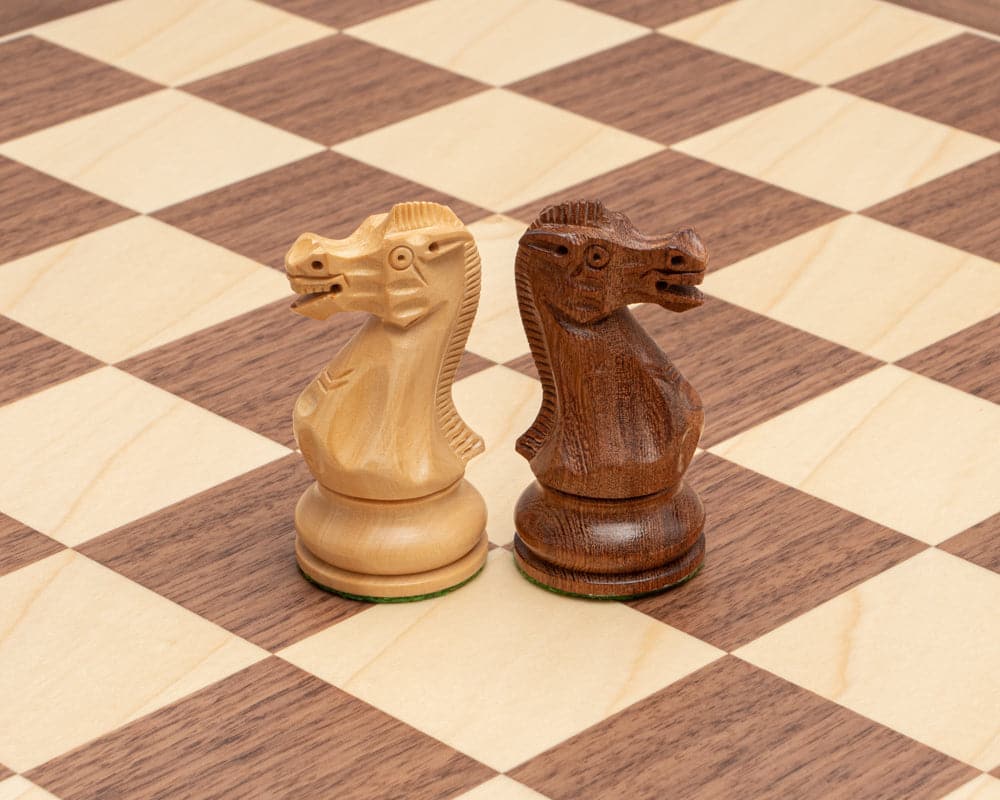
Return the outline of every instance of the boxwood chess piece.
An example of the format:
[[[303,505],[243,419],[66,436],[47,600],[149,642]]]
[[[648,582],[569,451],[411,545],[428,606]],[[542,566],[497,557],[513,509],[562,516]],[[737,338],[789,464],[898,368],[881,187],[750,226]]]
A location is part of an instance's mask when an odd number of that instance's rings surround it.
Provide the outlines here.
[[[308,232],[300,236],[286,255],[285,267],[292,288],[298,295],[293,310],[320,321],[339,311],[366,311],[372,315],[299,397],[294,407],[293,425],[297,443],[316,481],[304,493],[295,510],[297,560],[302,572],[312,581],[337,593],[369,600],[416,599],[454,588],[473,577],[484,564],[488,547],[485,502],[464,476],[466,463],[484,449],[482,439],[463,422],[452,401],[452,384],[478,304],[480,285],[480,258],[472,236],[452,210],[433,202],[400,203],[386,213],[371,216],[348,238],[334,241]]]
[[[515,559],[521,571],[531,580],[560,592],[604,598],[623,598],[659,591],[694,576],[704,559],[704,511],[698,495],[683,479],[702,431],[704,416],[700,397],[633,317],[627,305],[646,301],[679,313],[701,305],[703,297],[695,285],[701,282],[709,256],[695,231],[685,228],[660,239],[639,233],[624,214],[608,211],[600,202],[572,202],[546,208],[520,239],[515,269],[520,312],[544,394],[535,423],[519,439],[515,449],[528,460],[537,479],[522,493],[515,510]]]

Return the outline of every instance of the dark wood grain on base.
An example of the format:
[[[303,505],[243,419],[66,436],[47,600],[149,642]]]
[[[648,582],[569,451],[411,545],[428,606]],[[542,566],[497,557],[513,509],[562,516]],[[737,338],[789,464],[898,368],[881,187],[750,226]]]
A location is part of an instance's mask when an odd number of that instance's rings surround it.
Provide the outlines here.
[[[995,403],[1000,403],[1000,313],[953,335],[911,355],[898,362],[900,366]]]
[[[865,215],[927,237],[996,261],[1000,261],[1000,193],[1000,153],[950,173],[863,211]]]
[[[343,35],[335,35],[199,81],[184,87],[189,92],[323,144],[331,145],[468,96],[487,88],[478,82]]]
[[[4,0],[0,5],[0,36],[9,34],[59,18],[107,3],[110,0]]]
[[[524,80],[509,87],[515,91],[665,144],[671,144],[813,88],[812,84],[680,41],[656,34],[642,38]]]
[[[321,230],[332,238],[346,237],[357,227],[365,214],[358,209],[388,209],[397,202],[427,200],[448,205],[466,224],[486,216],[488,212],[439,192],[332,152],[325,152],[248,179],[159,211],[154,216],[265,264],[281,269],[287,249],[303,230]]]
[[[427,800],[450,798],[494,776],[494,771],[313,676],[273,657],[31,771],[26,777],[65,800],[93,800],[126,797],[133,800],[173,797],[210,798],[337,798],[341,800],[383,800],[388,797]]]
[[[299,394],[330,360],[331,355],[351,337],[367,316],[360,313],[340,314],[320,325],[290,311],[290,298],[272,303],[137,356],[117,365],[121,369],[290,447],[295,447],[291,424],[292,408]],[[459,368],[458,379],[493,365],[488,359],[466,352]]]
[[[0,141],[12,139],[137,97],[163,87],[149,81],[32,36],[28,36],[0,44],[0,75],[9,78],[0,82]]]
[[[327,594],[301,579],[293,555],[295,503],[312,480],[299,455],[293,454],[93,540],[77,548],[80,552],[225,628],[265,648],[277,650],[364,610],[368,606]]]
[[[651,27],[658,27],[726,3],[731,0],[574,0],[577,4],[589,7],[595,10],[621,17]]]
[[[630,602],[634,608],[725,650],[735,649],[926,548],[924,544],[706,452],[695,459],[687,478],[698,488],[706,509],[709,558],[697,579],[681,590]]]
[[[911,800],[933,800],[978,775],[978,771],[807,691],[730,656],[726,656],[511,771],[510,776],[555,800],[603,800],[607,798],[729,800],[736,798],[907,798]]]
[[[414,5],[423,0],[263,0],[269,4],[301,16],[309,18],[333,27],[343,28]]]
[[[837,88],[949,125],[1000,140],[1000,94],[997,90],[996,77],[1000,72],[1000,43],[971,34],[964,34],[844,81]]]
[[[0,156],[0,241],[0,264],[133,216],[135,212],[53,178],[26,166]]]
[[[603,200],[607,206],[624,210],[639,228],[675,230],[686,225],[694,226],[710,247],[709,271],[723,267],[844,215],[844,211],[680,153],[665,151],[511,211],[509,215],[526,222],[532,220],[543,207],[569,198],[590,197]]]
[[[998,573],[1000,573],[1000,512],[978,524],[938,545],[940,549],[958,556]]]
[[[0,512],[0,575],[2,575],[65,549],[63,545],[9,517]]]
[[[0,316],[0,375],[4,378],[0,382],[0,405],[19,399],[49,386],[80,375],[101,365],[100,361],[5,317]]]
[[[882,362],[711,296],[697,313],[679,315],[666,313],[654,306],[646,305],[636,310],[636,316],[662,348],[675,355],[675,364],[699,391],[706,408],[706,423],[700,446],[708,447],[880,366]],[[689,342],[711,346],[710,357],[702,347],[683,347]]]
[[[908,7],[912,9],[944,18],[1000,35],[1000,4],[995,0],[888,0],[898,5]]]

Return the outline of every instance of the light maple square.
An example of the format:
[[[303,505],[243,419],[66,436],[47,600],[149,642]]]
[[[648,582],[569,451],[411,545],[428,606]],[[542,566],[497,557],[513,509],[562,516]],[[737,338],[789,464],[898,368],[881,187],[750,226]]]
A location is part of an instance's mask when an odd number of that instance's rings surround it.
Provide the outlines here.
[[[704,286],[710,294],[884,360],[894,361],[1000,312],[1000,270],[988,260],[864,217],[851,215],[801,235],[707,276]]]
[[[18,465],[0,481],[0,510],[69,547],[289,453],[287,448],[116,369],[105,367],[0,407],[0,438],[7,463]]]
[[[0,578],[0,760],[23,772],[266,657],[267,652],[73,551],[66,550]]]
[[[350,35],[487,83],[503,85],[617,45],[649,33],[648,28],[562,0],[494,0],[488,3],[471,3],[466,0],[431,0],[363,23],[348,29]]]
[[[488,510],[487,531],[491,541],[503,546],[513,540],[514,507],[519,496],[534,479],[528,462],[514,450],[515,441],[533,422],[540,406],[541,386],[539,382],[499,364],[479,372],[456,383],[453,390],[456,406],[467,423],[485,439],[486,451],[468,463],[466,476],[484,496]]]
[[[518,242],[526,227],[519,221],[499,214],[476,222],[468,226],[476,241],[482,260],[482,286],[479,308],[466,346],[468,350],[498,362],[505,362],[530,351],[520,318],[515,287],[513,268]]]
[[[831,83],[926,47],[962,32],[961,27],[945,20],[879,0],[809,0],[807,5],[798,0],[736,0],[659,28],[663,34],[817,83]]]
[[[60,799],[19,775],[15,775],[0,781],[0,800],[58,800]]]
[[[1,144],[0,153],[87,190],[141,212],[149,212],[321,151],[320,145],[180,91],[165,89]]]
[[[159,82],[172,85],[193,80],[247,63],[334,33],[334,29],[253,0],[119,0],[36,27],[33,32],[50,41]]]
[[[332,150],[495,211],[508,210],[665,149],[662,145],[502,89],[494,88],[334,146]]]
[[[509,551],[494,549],[482,574],[458,592],[417,604],[377,606],[279,652],[281,657],[496,769],[508,769],[718,658],[723,652],[623,605],[568,598],[549,593],[525,581],[517,572]]]
[[[119,361],[288,295],[287,280],[277,271],[152,218],[140,216],[45,249],[4,265],[0,273],[0,313],[105,361]]]
[[[545,796],[506,776],[501,774],[490,780],[459,796],[456,800],[549,800]]]
[[[709,451],[929,544],[937,544],[1000,511],[1000,406],[892,365],[886,365],[708,449]]]
[[[931,548],[846,592],[736,651],[735,655],[956,758],[988,771],[1000,763],[1000,694],[996,680],[1000,666],[1000,575],[938,550]]]
[[[1000,143],[829,88],[820,88],[779,103],[673,145],[673,149],[855,212],[1000,151]]]

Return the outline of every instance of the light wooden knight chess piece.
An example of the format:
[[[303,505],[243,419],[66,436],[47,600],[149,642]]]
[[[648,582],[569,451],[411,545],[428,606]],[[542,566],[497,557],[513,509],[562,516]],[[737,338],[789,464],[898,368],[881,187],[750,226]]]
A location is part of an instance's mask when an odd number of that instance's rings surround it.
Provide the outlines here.
[[[608,211],[598,202],[574,202],[546,208],[519,241],[515,270],[520,313],[543,388],[542,406],[533,425],[517,441],[516,450],[528,460],[537,479],[520,497],[515,512],[515,560],[527,578],[560,592],[607,598],[630,597],[662,590],[694,576],[704,560],[704,511],[696,492],[683,480],[702,431],[704,417],[700,397],[628,311],[629,303],[655,303],[676,313],[700,306],[704,299],[698,289],[708,261],[707,251],[695,232],[687,228],[660,239],[639,234],[625,215]]]
[[[372,600],[415,599],[454,588],[473,577],[484,565],[488,547],[485,503],[474,487],[463,478],[467,461],[484,450],[482,439],[462,421],[452,401],[452,384],[478,304],[481,262],[472,236],[450,208],[429,202],[399,203],[387,213],[371,216],[347,239],[333,240],[305,232],[286,253],[285,268],[296,298],[294,311],[320,321],[340,311],[366,311],[372,315],[301,395],[294,406],[293,425],[297,443],[316,481],[302,496],[295,511],[297,560],[303,573],[314,582],[341,594]]]

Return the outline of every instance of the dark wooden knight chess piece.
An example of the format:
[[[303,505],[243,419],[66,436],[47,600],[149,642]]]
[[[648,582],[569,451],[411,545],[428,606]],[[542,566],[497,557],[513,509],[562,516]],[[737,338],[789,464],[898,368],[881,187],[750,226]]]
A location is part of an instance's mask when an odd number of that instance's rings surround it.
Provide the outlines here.
[[[695,287],[703,278],[709,254],[694,230],[685,228],[660,239],[639,233],[624,214],[606,210],[600,202],[572,202],[546,208],[520,239],[515,271],[521,317],[543,388],[542,404],[534,424],[519,439],[515,449],[528,460],[537,479],[522,493],[515,511],[515,560],[527,578],[559,592],[606,598],[630,597],[662,590],[694,576],[704,559],[704,510],[696,492],[683,480],[703,428],[704,414],[699,396],[629,312],[630,303],[648,302],[678,313],[701,305],[704,295]]]

